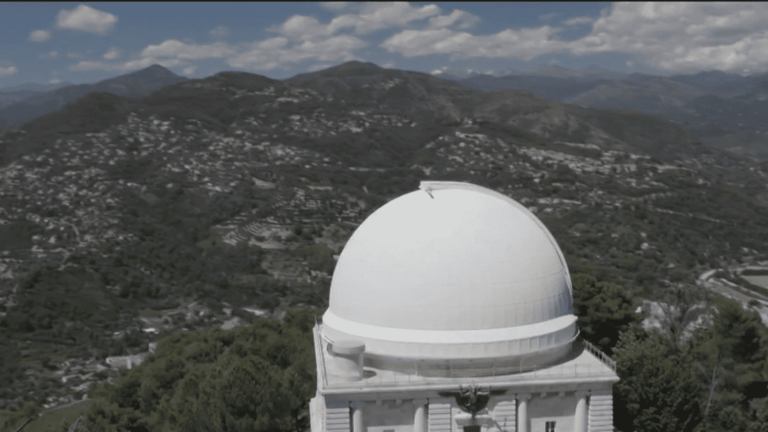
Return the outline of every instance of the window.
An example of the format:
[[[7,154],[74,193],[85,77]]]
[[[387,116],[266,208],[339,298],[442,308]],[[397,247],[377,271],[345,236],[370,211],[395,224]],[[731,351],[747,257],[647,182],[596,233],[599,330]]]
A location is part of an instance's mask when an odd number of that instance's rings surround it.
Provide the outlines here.
[[[547,421],[545,425],[545,432],[555,432],[555,428],[556,422],[554,421]]]

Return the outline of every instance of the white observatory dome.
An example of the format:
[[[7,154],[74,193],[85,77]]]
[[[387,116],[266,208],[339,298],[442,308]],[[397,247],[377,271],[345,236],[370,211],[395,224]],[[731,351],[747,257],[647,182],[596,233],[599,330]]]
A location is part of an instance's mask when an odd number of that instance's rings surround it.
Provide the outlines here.
[[[322,335],[330,342],[354,340],[364,343],[366,356],[395,359],[416,359],[437,361],[516,358],[563,350],[577,335],[576,318],[573,314],[570,276],[563,255],[551,234],[537,218],[519,203],[497,192],[471,184],[454,182],[422,182],[420,190],[406,194],[384,205],[364,221],[350,238],[339,258],[331,284],[329,308],[323,317]]]

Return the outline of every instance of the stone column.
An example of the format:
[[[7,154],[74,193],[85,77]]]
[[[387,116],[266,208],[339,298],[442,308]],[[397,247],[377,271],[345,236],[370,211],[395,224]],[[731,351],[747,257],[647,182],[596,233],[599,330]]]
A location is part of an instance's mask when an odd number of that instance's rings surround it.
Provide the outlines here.
[[[352,432],[363,432],[363,401],[354,401],[349,405],[353,408],[352,419]]]
[[[516,398],[517,398],[519,402],[518,406],[517,421],[517,432],[528,432],[528,411],[527,407],[528,401],[531,397],[531,395],[526,393],[521,394],[517,394]]]
[[[414,422],[414,432],[427,432],[427,412],[426,408],[428,403],[427,399],[414,399],[413,403],[415,407]]]
[[[576,391],[575,394],[577,401],[574,420],[574,432],[587,432],[587,399],[588,391]]]

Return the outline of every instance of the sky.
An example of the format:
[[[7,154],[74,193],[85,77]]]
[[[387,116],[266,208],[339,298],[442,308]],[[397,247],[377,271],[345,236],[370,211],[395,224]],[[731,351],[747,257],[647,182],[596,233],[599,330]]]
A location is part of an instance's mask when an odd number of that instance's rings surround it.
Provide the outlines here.
[[[102,2],[80,3],[58,2],[0,2],[0,89],[26,83],[91,83],[158,64],[188,78],[203,78],[221,71],[238,70],[280,79],[333,66],[350,60],[369,61],[383,67],[425,72],[469,70],[484,74],[507,69],[528,70],[542,64],[577,69],[594,65],[615,71],[671,75],[716,70],[745,74],[768,72],[768,2],[739,3],[548,2],[414,2],[410,3],[296,2],[263,3],[259,2]]]

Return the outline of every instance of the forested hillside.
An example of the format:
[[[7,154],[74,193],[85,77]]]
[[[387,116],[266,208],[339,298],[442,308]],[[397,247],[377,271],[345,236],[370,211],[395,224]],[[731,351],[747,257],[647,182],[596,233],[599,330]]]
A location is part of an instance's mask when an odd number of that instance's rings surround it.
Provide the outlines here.
[[[273,416],[232,405],[173,399],[181,385],[194,385],[170,373],[162,386],[151,382],[161,364],[182,370],[204,383],[221,381],[211,365],[234,368],[245,359],[261,358],[243,371],[266,383],[300,374],[274,398],[311,394],[314,381],[298,371],[306,344],[298,341],[306,326],[289,324],[298,310],[324,311],[335,260],[354,229],[373,211],[391,199],[416,189],[420,180],[460,180],[488,187],[514,198],[538,215],[560,244],[574,278],[577,311],[584,336],[617,359],[623,380],[617,390],[617,409],[626,409],[621,430],[645,430],[659,415],[674,430],[735,430],[762,425],[766,381],[764,320],[768,319],[766,289],[751,278],[768,264],[767,165],[701,146],[681,125],[635,112],[590,109],[551,101],[518,91],[482,92],[424,74],[355,62],[282,81],[251,74],[229,72],[167,86],[139,100],[95,92],[0,137],[0,415],[12,425],[32,412],[62,406],[87,396],[104,399],[85,416],[92,425],[120,424],[120,431],[180,427],[167,416],[185,412],[218,413],[211,430],[251,430],[294,430],[302,427],[300,404]],[[669,390],[672,385],[682,404],[655,411],[653,399]],[[224,388],[212,386],[198,396],[215,397]],[[645,385],[647,399],[625,399]],[[285,346],[269,341],[284,333],[292,335]],[[273,359],[272,349],[283,350],[290,360]],[[737,300],[736,307],[720,298],[723,294]],[[137,368],[118,372],[129,360]],[[152,407],[134,401],[161,400]]]

